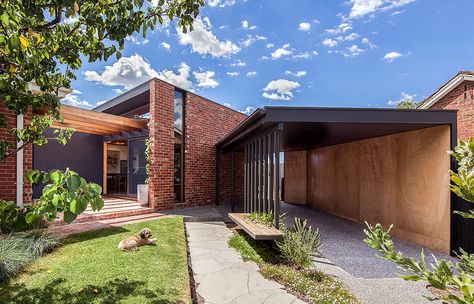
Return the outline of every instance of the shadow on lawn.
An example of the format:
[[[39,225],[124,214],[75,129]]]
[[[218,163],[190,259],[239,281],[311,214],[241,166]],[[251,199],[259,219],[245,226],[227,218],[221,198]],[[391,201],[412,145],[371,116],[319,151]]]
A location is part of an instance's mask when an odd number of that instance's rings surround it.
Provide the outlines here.
[[[104,304],[113,304],[118,303],[129,298],[138,297],[147,299],[146,303],[161,304],[175,304],[178,302],[163,299],[164,291],[160,290],[153,290],[143,287],[146,282],[136,280],[120,279],[116,279],[109,281],[101,286],[97,285],[86,285],[78,291],[71,291],[64,284],[67,280],[58,278],[39,288],[28,288],[22,283],[6,284],[0,287],[0,303],[8,304],[12,303],[19,304],[46,304],[50,303],[61,304],[87,304],[91,303]],[[177,296],[178,290],[171,290]],[[170,290],[166,290],[169,296]]]
[[[283,262],[278,254],[278,249],[275,241],[271,240],[262,240],[256,241],[249,236],[246,232],[241,229],[235,229],[235,232],[245,239],[247,242],[260,257],[263,261],[269,264],[279,264],[283,263]]]
[[[131,231],[122,227],[118,227],[110,226],[109,227],[105,227],[99,230],[84,232],[76,234],[73,234],[66,237],[62,240],[63,245],[76,243],[86,241],[93,239],[97,239],[127,232]]]

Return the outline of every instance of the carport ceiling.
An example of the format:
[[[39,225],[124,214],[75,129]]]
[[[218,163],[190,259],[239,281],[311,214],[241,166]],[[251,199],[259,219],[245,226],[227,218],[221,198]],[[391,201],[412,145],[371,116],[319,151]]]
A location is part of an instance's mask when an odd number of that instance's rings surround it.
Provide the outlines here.
[[[256,111],[226,137],[217,144],[224,152],[233,149],[242,150],[242,146],[245,142],[259,137],[278,127],[282,128],[281,151],[289,151],[302,150],[338,144],[370,138],[393,134],[442,125],[452,125],[456,131],[456,110],[412,110],[378,109],[333,108],[289,107],[265,107]]]

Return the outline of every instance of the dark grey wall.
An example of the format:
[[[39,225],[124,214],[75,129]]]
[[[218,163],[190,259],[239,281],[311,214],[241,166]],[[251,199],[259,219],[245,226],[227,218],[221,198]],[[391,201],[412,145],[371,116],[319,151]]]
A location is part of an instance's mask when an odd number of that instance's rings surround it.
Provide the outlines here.
[[[83,133],[75,132],[69,142],[64,146],[53,140],[50,140],[49,143],[43,146],[33,146],[33,168],[46,171],[54,169],[58,169],[63,170],[68,168],[76,172],[87,181],[96,183],[102,186],[103,180],[103,140],[101,136]],[[43,186],[39,185],[34,187],[33,191],[34,199],[40,196]],[[53,137],[53,130],[49,130],[45,133],[49,137]]]

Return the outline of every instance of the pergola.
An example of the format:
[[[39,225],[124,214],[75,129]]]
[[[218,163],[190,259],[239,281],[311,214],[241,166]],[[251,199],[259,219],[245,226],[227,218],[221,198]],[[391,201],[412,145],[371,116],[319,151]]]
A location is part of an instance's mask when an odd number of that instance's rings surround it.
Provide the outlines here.
[[[55,121],[52,126],[54,128],[72,128],[79,132],[105,136],[119,135],[134,132],[140,132],[147,129],[147,121],[134,119],[105,113],[88,110],[66,105],[62,105],[60,111],[63,121]],[[44,110],[37,110],[36,113],[43,114],[47,112]]]

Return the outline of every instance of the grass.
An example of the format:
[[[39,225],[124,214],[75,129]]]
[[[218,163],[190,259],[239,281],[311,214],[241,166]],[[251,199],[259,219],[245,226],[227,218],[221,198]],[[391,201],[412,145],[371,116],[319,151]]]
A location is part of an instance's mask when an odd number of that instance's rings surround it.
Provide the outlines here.
[[[337,280],[331,276],[315,269],[297,269],[284,264],[281,258],[276,254],[277,248],[275,244],[271,242],[256,242],[245,234],[236,232],[229,240],[229,245],[241,253],[244,260],[252,260],[260,266],[260,271],[265,278],[274,280],[283,285],[306,302],[310,303],[327,304],[331,303],[350,304],[354,304],[359,303],[343,283]]]
[[[64,240],[65,245],[52,253],[38,259],[25,269],[23,274],[7,283],[0,285],[0,303],[39,304],[51,303],[64,304],[77,304],[96,303],[100,304],[125,303],[153,303],[157,304],[178,303],[190,303],[190,293],[185,234],[182,218],[175,217],[140,223],[75,235]],[[120,252],[116,246],[124,238],[146,227],[151,228],[154,238],[158,239],[155,246],[144,246],[135,252]]]

